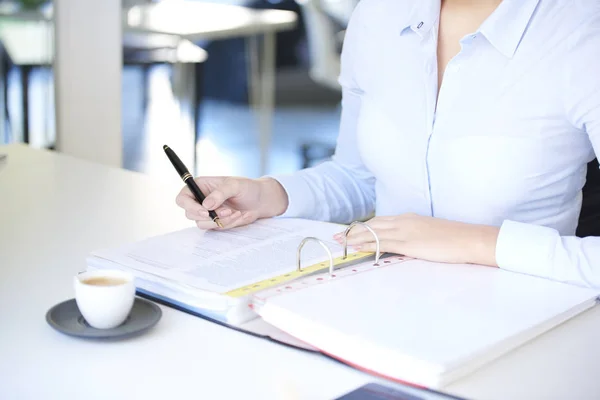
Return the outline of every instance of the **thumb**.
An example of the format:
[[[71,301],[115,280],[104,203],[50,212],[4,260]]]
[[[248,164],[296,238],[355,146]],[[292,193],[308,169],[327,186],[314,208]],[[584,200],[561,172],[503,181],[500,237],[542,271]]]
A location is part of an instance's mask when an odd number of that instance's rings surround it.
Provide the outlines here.
[[[205,199],[202,204],[207,210],[213,210],[217,208],[223,204],[226,200],[239,194],[240,189],[240,185],[238,179],[225,179],[222,183],[215,188]]]

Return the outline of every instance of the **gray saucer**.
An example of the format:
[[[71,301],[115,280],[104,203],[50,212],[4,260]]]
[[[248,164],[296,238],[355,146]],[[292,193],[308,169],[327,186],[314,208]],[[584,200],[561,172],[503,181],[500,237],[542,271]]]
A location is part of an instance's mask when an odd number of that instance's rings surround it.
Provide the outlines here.
[[[97,329],[90,326],[85,320],[78,308],[75,299],[68,300],[58,304],[53,307],[47,312],[46,317],[47,322],[56,330],[65,334],[78,337],[99,339],[106,338],[123,338],[144,332],[154,326],[160,319],[162,315],[161,309],[155,304],[149,301],[136,297],[135,301],[129,316],[124,323],[117,327],[110,329]]]

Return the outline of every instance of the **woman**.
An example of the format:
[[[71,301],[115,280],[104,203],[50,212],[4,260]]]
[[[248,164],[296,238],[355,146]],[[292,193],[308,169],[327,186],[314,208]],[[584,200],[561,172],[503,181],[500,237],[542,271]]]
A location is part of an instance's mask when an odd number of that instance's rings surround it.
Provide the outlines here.
[[[444,0],[362,0],[355,10],[347,30],[342,57],[343,111],[336,153],[332,161],[286,176],[253,180],[242,178],[197,178],[198,185],[209,194],[202,206],[195,202],[185,187],[176,201],[201,228],[212,228],[206,209],[215,209],[228,228],[275,216],[301,217],[345,223],[377,215],[368,221],[381,240],[381,250],[439,262],[481,264],[587,286],[600,287],[600,238],[575,236],[587,163],[594,158],[594,149],[600,147],[600,1],[591,0]],[[350,235],[349,243],[365,252],[375,250],[370,233],[358,230]]]

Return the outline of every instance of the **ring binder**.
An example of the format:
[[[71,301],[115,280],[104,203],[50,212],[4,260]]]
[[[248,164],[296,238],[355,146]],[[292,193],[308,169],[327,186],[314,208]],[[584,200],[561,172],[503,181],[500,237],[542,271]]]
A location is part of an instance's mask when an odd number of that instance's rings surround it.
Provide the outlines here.
[[[305,266],[301,271],[295,270],[285,274],[265,279],[230,291],[226,293],[229,297],[236,298],[247,296],[247,295],[279,286],[292,281],[318,273],[326,268],[326,262],[321,262],[309,266]],[[360,252],[348,254],[346,260],[340,256],[333,259],[334,269],[341,265],[345,267],[358,263],[372,256],[374,253]]]
[[[297,251],[297,272],[302,272],[301,263],[301,253],[302,249],[307,242],[311,241],[315,241],[319,243],[326,251],[329,257],[329,274],[331,275],[333,274],[334,264],[332,253],[325,243],[317,238],[313,237],[305,237],[299,245]]]
[[[365,223],[359,221],[355,221],[350,224],[346,229],[344,233],[344,242],[343,255],[343,259],[346,259],[348,254],[347,245],[347,237],[351,229],[357,225],[363,225],[366,229],[370,231],[375,238],[376,243],[375,266],[379,266],[380,252],[380,244],[379,239],[377,235],[373,229]]]

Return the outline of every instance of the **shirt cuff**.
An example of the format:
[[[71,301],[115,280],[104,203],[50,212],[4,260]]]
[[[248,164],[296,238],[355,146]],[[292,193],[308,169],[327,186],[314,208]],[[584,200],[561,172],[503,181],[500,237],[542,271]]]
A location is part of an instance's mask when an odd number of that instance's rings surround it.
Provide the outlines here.
[[[553,249],[555,248],[556,241],[559,235],[557,231],[547,227],[506,220],[501,226],[496,245],[496,260],[499,268],[507,270],[536,276],[549,278],[551,274]]]
[[[288,200],[288,206],[285,212],[278,217],[280,218],[305,218],[311,215],[311,210],[314,215],[315,207],[307,195],[308,193],[312,192],[310,185],[298,174],[293,175],[269,176],[267,177],[274,179],[280,183],[287,194]]]

